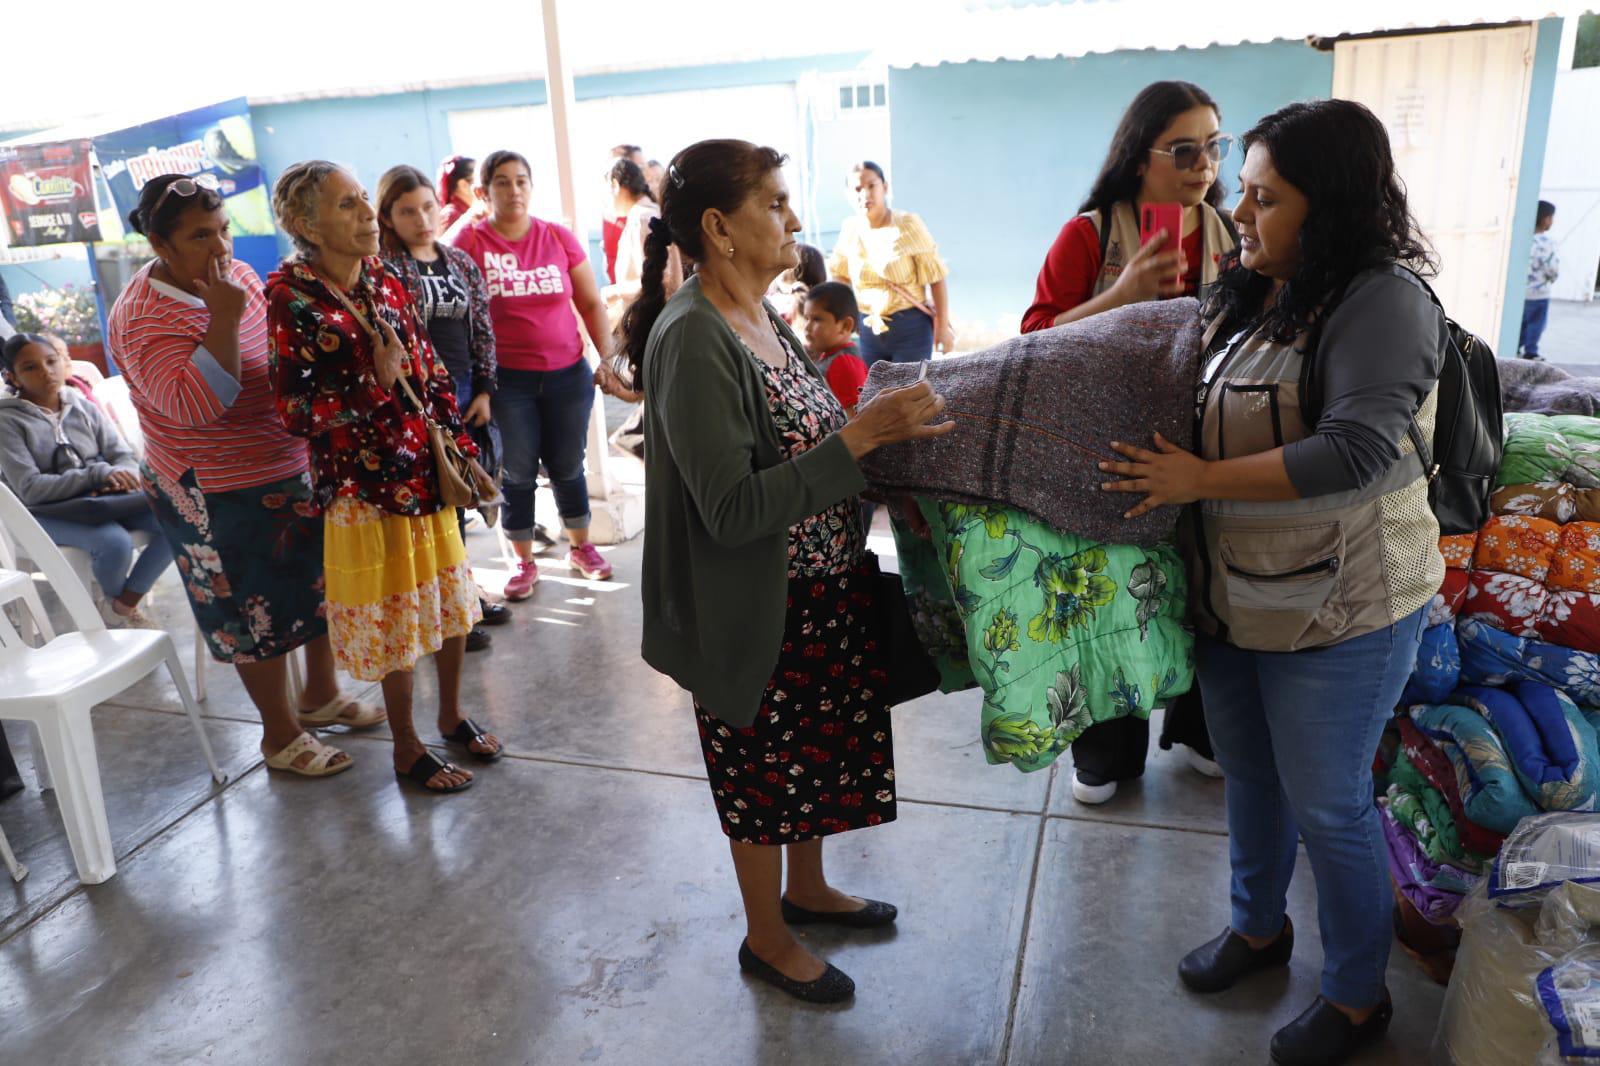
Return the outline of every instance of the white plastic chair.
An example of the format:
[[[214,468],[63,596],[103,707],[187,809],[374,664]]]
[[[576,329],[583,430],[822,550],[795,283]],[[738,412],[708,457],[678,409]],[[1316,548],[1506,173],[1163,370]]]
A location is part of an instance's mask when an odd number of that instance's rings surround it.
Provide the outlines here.
[[[116,696],[164,665],[179,693],[214,781],[220,785],[228,780],[217,763],[174,644],[167,632],[137,629],[108,630],[85,588],[77,580],[64,556],[15,495],[0,484],[0,520],[21,551],[41,569],[77,629],[30,649],[2,617],[0,623],[0,720],[23,720],[36,725],[43,742],[45,763],[52,778],[80,880],[89,885],[103,882],[115,874],[115,862],[103,796],[90,714],[92,707]]]
[[[30,575],[17,570],[0,567],[0,608],[11,602],[21,601],[27,606],[34,625],[47,633],[49,626]],[[14,880],[19,882],[27,876],[27,868],[17,861],[2,827],[0,827],[0,857]],[[10,626],[0,612],[0,625]]]

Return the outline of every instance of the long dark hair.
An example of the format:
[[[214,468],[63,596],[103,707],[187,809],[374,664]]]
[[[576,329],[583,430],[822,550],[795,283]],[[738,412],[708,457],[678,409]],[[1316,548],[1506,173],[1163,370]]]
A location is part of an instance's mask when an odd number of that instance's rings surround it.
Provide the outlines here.
[[[608,179],[618,182],[619,187],[627,191],[637,198],[655,201],[655,196],[651,189],[642,169],[630,159],[619,157],[613,161],[607,172]]]
[[[1079,208],[1080,214],[1096,211],[1107,212],[1117,203],[1134,201],[1143,185],[1139,167],[1148,161],[1150,152],[1163,132],[1181,115],[1198,107],[1209,107],[1221,119],[1220,109],[1211,96],[1198,86],[1186,81],[1159,81],[1146,86],[1133,100],[1121,118],[1104,161],[1087,197]],[[1205,195],[1205,203],[1220,209],[1225,194],[1219,176]]]
[[[730,139],[700,141],[678,153],[672,160],[662,183],[661,222],[652,225],[645,240],[640,293],[628,308],[621,321],[622,349],[631,366],[635,382],[642,382],[644,355],[649,335],[666,302],[664,277],[671,246],[676,243],[684,257],[696,264],[706,259],[701,220],[708,209],[730,214],[756,192],[765,176],[782,167],[788,158],[772,148]]]
[[[1397,173],[1384,125],[1367,107],[1353,101],[1330,99],[1288,105],[1264,118],[1242,138],[1245,152],[1258,145],[1270,154],[1274,170],[1308,199],[1308,211],[1298,237],[1302,260],[1294,276],[1285,283],[1261,323],[1275,342],[1290,343],[1309,326],[1320,308],[1336,298],[1357,274],[1390,262],[1402,262],[1427,275],[1436,272],[1435,259],[1408,206],[1406,188]],[[1206,312],[1226,316],[1225,323],[1243,325],[1259,313],[1273,280],[1241,266],[1236,251],[1226,260]]]
[[[403,164],[388,169],[380,178],[377,187],[377,211],[382,249],[386,256],[408,255],[408,248],[400,239],[393,226],[391,215],[395,202],[402,196],[424,187],[437,198],[437,192],[425,174],[415,167]]]

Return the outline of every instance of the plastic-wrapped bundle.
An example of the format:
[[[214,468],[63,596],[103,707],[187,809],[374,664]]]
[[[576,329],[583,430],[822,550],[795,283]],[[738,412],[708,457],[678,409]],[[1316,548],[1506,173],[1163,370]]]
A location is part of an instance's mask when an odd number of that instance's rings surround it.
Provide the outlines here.
[[[1592,924],[1600,904],[1600,891],[1580,884],[1568,883],[1555,886],[1543,897],[1542,911],[1508,909],[1494,905],[1481,886],[1468,895],[1456,914],[1463,933],[1432,1048],[1432,1061],[1439,1066],[1506,1066],[1534,1062],[1552,1032],[1536,989],[1539,975],[1579,951],[1592,951],[1600,933]],[[1559,815],[1569,819],[1587,819],[1582,815]]]
[[[1513,769],[1526,792],[1546,811],[1589,811],[1595,809],[1600,781],[1600,760],[1594,729],[1568,697],[1553,686],[1521,680],[1506,690],[1464,685],[1452,699],[1478,711],[1494,726],[1512,760]]]
[[[1555,416],[1514,413],[1505,415],[1505,446],[1496,486],[1565,482],[1579,488],[1600,488],[1600,419],[1582,416]]]
[[[1508,837],[1494,863],[1486,884],[1488,898],[1502,908],[1537,907],[1551,891],[1565,882],[1584,884],[1600,882],[1600,815],[1588,813],[1555,812],[1524,819]]]

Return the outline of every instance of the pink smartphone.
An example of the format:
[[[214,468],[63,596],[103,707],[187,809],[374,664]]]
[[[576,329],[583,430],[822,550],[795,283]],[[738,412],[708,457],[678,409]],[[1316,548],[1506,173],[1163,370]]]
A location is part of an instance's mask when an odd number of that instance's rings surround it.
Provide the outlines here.
[[[1162,249],[1163,253],[1179,251],[1182,234],[1183,212],[1182,206],[1177,203],[1149,203],[1142,207],[1140,220],[1141,246],[1148,243],[1157,232],[1165,229],[1168,235]]]

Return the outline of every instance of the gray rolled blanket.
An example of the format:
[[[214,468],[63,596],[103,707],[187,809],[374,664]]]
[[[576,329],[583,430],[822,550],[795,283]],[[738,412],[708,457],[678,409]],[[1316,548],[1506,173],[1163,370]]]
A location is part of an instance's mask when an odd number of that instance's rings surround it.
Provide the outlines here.
[[[1497,365],[1504,411],[1549,414],[1572,414],[1592,416],[1600,412],[1600,377],[1577,377],[1558,367],[1539,361],[1520,359],[1497,359]]]
[[[942,437],[881,447],[863,458],[861,466],[871,489],[967,503],[1001,503],[1024,510],[1060,530],[1101,541],[1149,547],[1171,536],[1179,510],[1169,506],[1131,520],[1122,517],[1141,497],[1101,491],[1097,460],[1118,458],[1108,445],[1113,439],[1149,447],[1156,431],[1182,448],[1191,449],[1202,330],[1197,300],[1183,298],[1131,305],[1062,326],[1013,338],[986,350],[932,363],[926,378],[943,397],[959,428]],[[915,383],[918,364],[875,363],[861,394],[863,404],[883,388]]]

